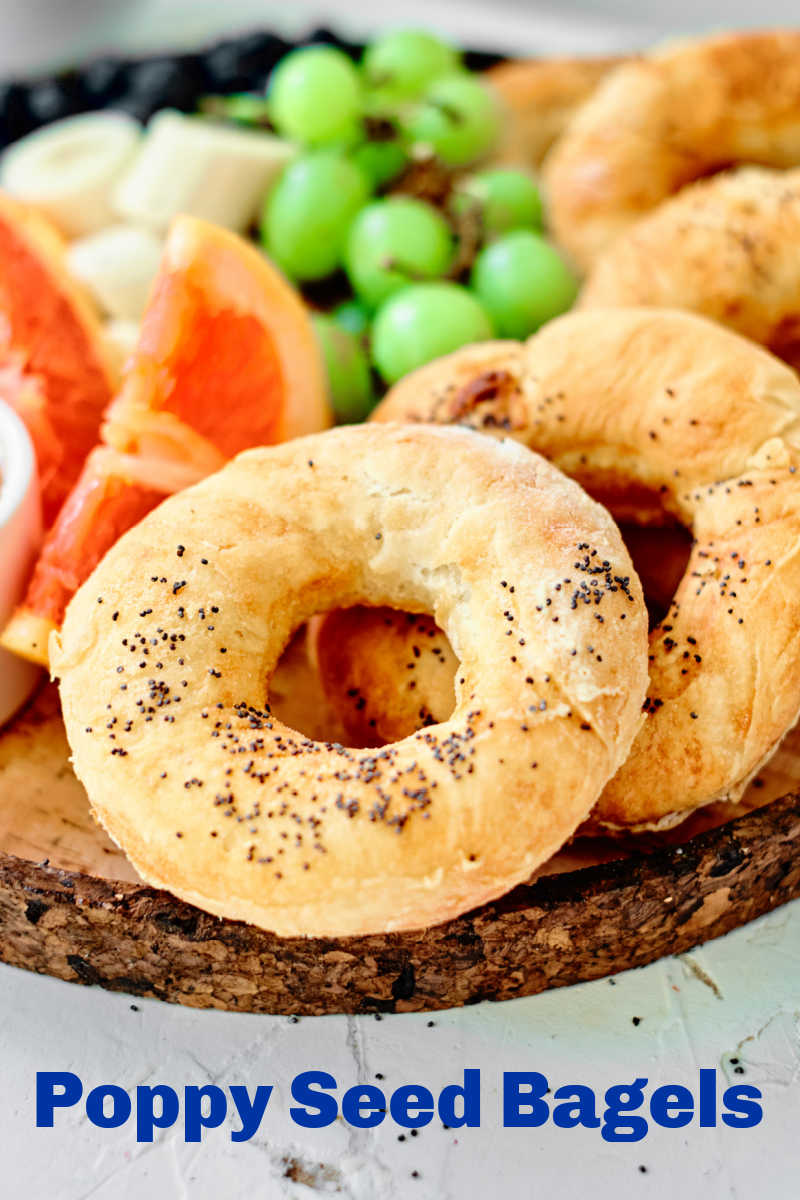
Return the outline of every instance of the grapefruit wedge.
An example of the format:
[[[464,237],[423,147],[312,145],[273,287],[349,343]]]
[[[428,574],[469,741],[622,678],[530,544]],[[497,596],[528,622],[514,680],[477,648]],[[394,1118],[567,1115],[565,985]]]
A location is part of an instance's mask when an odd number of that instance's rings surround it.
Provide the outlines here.
[[[53,629],[59,627],[70,598],[116,540],[170,494],[198,481],[204,474],[186,464],[122,454],[104,445],[98,445],[89,453],[80,476],[46,537],[32,575],[23,604],[17,608],[2,637],[2,646],[45,667],[48,662],[48,640]]]
[[[104,439],[118,451],[172,458],[214,471],[241,450],[315,432],[331,424],[326,378],[309,313],[300,297],[252,244],[225,230],[196,218],[180,217],[173,223],[143,321],[140,339],[130,367],[104,424]]]
[[[102,443],[90,452],[79,478],[47,536],[24,600],[0,638],[4,647],[47,666],[49,633],[60,626],[68,600],[116,540],[169,494],[201,479],[241,450],[324,429],[331,420],[324,369],[309,314],[296,292],[254,247],[236,235],[194,218],[180,217],[173,224],[143,320],[139,341],[126,366],[121,388],[109,408],[102,428]]]
[[[78,285],[71,280],[64,264],[64,242],[53,226],[33,210],[0,191],[0,396],[16,410],[29,429],[36,451],[45,527],[51,524],[81,470],[87,455],[97,440],[101,419],[117,384],[113,364],[97,313]]]

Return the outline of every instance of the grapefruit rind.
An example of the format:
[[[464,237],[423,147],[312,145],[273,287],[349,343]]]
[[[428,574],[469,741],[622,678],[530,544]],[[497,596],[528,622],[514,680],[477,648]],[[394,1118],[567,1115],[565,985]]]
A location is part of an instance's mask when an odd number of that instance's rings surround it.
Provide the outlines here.
[[[0,638],[0,647],[32,663],[48,668],[49,664],[49,653],[48,649],[50,634],[58,630],[58,626],[50,619],[40,615],[22,605],[15,609]]]

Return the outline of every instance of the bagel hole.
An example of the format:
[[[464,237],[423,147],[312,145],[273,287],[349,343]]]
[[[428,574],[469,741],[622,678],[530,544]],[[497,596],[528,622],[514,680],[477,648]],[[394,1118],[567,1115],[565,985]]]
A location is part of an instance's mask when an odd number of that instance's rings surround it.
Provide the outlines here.
[[[268,697],[269,708],[280,721],[301,734],[319,741],[336,741],[346,745],[346,733],[334,710],[327,700],[317,671],[309,652],[308,627],[304,625],[296,630],[283,652],[271,678]]]
[[[311,623],[295,632],[272,675],[269,704],[277,718],[300,733],[315,740],[337,742],[352,748],[378,747],[451,716],[455,706],[455,682],[458,663],[447,638],[428,614],[411,614],[390,608],[374,609],[361,606],[315,617]],[[648,527],[622,521],[619,527],[643,586],[651,630],[665,618],[674,594],[688,564],[693,539],[678,523]],[[385,714],[370,713],[363,693],[370,694],[370,687],[361,688],[359,670],[370,672],[370,644],[363,645],[360,666],[349,652],[350,638],[370,627],[391,630],[396,636],[381,644],[381,675],[398,680],[392,737],[383,737],[378,727]],[[313,648],[323,618],[331,617],[318,644],[318,653],[329,682],[330,698],[326,696]]]
[[[619,528],[643,588],[651,631],[666,617],[671,601],[688,565],[692,544],[691,535],[684,527],[676,523],[659,526],[643,526],[620,521]]]
[[[412,614],[395,609],[358,607],[318,615],[294,634],[271,677],[269,705],[276,718],[313,740],[338,742],[352,748],[375,748],[450,717],[455,707],[455,681],[458,662],[447,638],[428,614]],[[371,714],[359,688],[361,663],[369,670],[369,658],[348,654],[349,639],[364,629],[365,622],[381,631],[388,626],[398,635],[390,641],[385,667],[398,682],[399,724],[388,738],[379,728],[378,714]],[[319,656],[333,696],[327,696],[315,659]],[[318,645],[316,638],[325,617],[331,619]],[[436,667],[432,675],[425,670],[430,665]]]

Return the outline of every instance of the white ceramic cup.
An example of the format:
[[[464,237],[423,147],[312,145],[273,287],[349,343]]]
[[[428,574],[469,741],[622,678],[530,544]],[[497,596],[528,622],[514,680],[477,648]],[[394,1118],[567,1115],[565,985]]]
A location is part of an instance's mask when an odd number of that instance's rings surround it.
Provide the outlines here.
[[[21,598],[41,541],[41,504],[33,446],[24,424],[12,409],[0,400],[0,628],[4,626]],[[0,726],[9,719],[29,696],[41,674],[37,667],[0,648]]]

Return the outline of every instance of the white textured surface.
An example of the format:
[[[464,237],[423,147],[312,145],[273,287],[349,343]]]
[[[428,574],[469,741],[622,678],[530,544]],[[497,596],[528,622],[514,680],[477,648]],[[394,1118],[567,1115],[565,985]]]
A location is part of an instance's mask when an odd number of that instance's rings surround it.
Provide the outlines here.
[[[197,1200],[251,1196],[266,1200],[308,1200],[316,1195],[338,1194],[346,1200],[468,1200],[474,1197],[571,1197],[585,1190],[602,1200],[613,1197],[796,1200],[800,1109],[800,901],[704,947],[613,978],[508,1003],[423,1015],[291,1019],[191,1011],[0,968],[0,1145],[4,1150],[2,1195],[65,1200],[159,1200],[163,1197]],[[606,1144],[596,1130],[502,1129],[497,1089],[503,1070],[539,1070],[553,1085],[588,1083],[601,1095],[608,1086],[646,1075],[652,1085],[681,1082],[696,1092],[699,1067],[717,1067],[721,1088],[737,1081],[763,1089],[764,1122],[753,1129],[652,1129],[638,1144]],[[276,1084],[261,1128],[251,1143],[231,1144],[229,1123],[205,1133],[202,1145],[185,1145],[180,1124],[157,1135],[153,1145],[137,1145],[130,1123],[114,1131],[91,1127],[79,1108],[57,1112],[54,1130],[35,1129],[34,1088],[36,1070],[72,1070],[90,1087],[111,1081],[132,1090],[139,1084]],[[461,1078],[465,1066],[482,1069],[482,1128],[445,1131],[437,1121],[413,1137],[390,1122],[362,1132],[339,1123],[320,1131],[302,1130],[288,1118],[290,1080],[303,1069],[327,1069],[343,1088],[383,1075],[386,1090],[416,1081],[434,1089]],[[745,1074],[735,1074],[730,1058],[737,1058]]]

